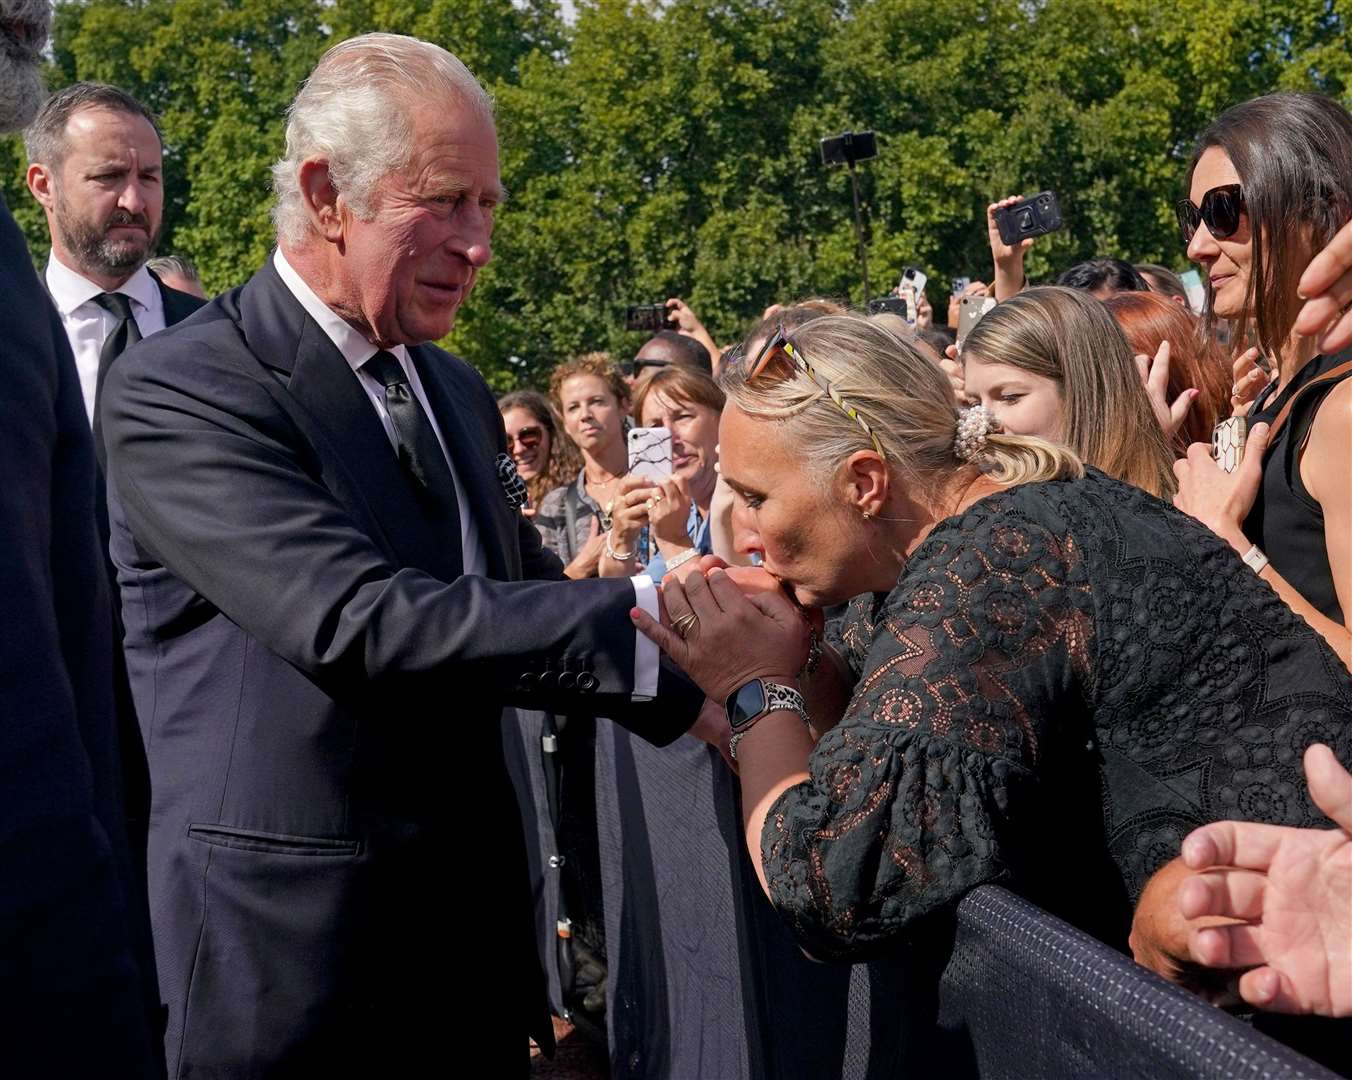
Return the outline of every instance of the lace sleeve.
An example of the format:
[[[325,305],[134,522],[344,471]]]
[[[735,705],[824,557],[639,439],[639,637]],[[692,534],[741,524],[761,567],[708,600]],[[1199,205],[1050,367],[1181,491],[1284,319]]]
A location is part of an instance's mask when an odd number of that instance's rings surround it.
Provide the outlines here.
[[[944,906],[978,884],[1005,877],[1017,869],[1015,829],[1036,775],[1048,719],[1087,709],[1093,630],[1092,602],[1077,545],[1036,524],[1006,515],[982,519],[970,512],[962,521],[933,534],[911,559],[900,582],[879,611],[861,680],[842,721],[822,738],[809,763],[810,780],[786,791],[770,810],[760,842],[771,899],[811,952],[824,958],[860,959],[905,931],[911,921]]]

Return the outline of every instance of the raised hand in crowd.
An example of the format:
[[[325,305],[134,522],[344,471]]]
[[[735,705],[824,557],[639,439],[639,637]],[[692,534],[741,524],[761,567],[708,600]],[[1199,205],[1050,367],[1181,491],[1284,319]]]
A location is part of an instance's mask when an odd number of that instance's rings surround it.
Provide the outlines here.
[[[678,475],[670,475],[653,487],[646,502],[650,535],[658,550],[668,563],[693,546],[687,528],[692,501],[688,478]]]
[[[969,401],[966,391],[964,376],[964,369],[956,345],[950,345],[945,348],[943,357],[938,364],[948,377],[953,387],[958,404],[963,404]]]
[[[989,240],[994,263],[993,294],[998,302],[1005,300],[1021,291],[1026,286],[1026,275],[1024,269],[1025,252],[1034,242],[1033,238],[1027,238],[1012,246],[1005,244],[1000,234],[996,218],[996,212],[1021,200],[1022,195],[1012,195],[990,204],[987,208],[987,220]]]
[[[693,338],[707,349],[714,365],[713,372],[716,376],[721,362],[722,351],[693,310],[680,298],[673,297],[667,300],[668,319],[675,327],[678,333]]]
[[[1178,895],[1180,912],[1187,920],[1212,915],[1241,921],[1191,930],[1188,943],[1192,959],[1207,967],[1230,969],[1250,967],[1238,980],[1239,995],[1253,1006],[1274,1011],[1340,1017],[1352,1016],[1352,777],[1327,746],[1318,743],[1308,748],[1303,759],[1312,800],[1338,825],[1332,829],[1306,829],[1237,821],[1216,822],[1194,831],[1183,841],[1182,862],[1195,873],[1182,882]]]
[[[604,537],[606,544],[600,557],[599,577],[629,576],[636,572],[636,566],[646,556],[637,550],[642,531],[649,523],[650,500],[654,499],[659,490],[649,476],[629,475],[621,479],[610,507],[611,527]]]
[[[1161,343],[1154,357],[1138,353],[1134,358],[1153,411],[1167,439],[1172,440],[1175,434],[1184,423],[1192,406],[1200,394],[1198,388],[1188,388],[1181,391],[1171,403],[1168,399],[1168,390],[1170,363],[1170,344],[1167,340]]]
[[[1259,394],[1276,376],[1275,368],[1264,369],[1258,362],[1262,351],[1255,345],[1236,356],[1232,364],[1232,383],[1230,401],[1233,415],[1247,415]]]
[[[922,289],[917,295],[916,304],[916,329],[923,330],[933,326],[933,307]]]
[[[1309,264],[1298,284],[1298,295],[1306,300],[1295,324],[1296,333],[1309,336],[1320,335],[1318,346],[1325,353],[1337,352],[1352,344],[1352,221],[1343,226],[1324,249]]]
[[[947,326],[955,330],[959,327],[960,302],[963,297],[977,297],[990,295],[990,286],[980,281],[972,281],[959,293],[950,294],[947,315]]]

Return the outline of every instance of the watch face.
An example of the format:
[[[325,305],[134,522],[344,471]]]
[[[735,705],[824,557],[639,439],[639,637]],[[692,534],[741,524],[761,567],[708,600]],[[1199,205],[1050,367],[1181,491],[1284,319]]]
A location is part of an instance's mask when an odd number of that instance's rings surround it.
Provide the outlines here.
[[[766,709],[766,698],[763,683],[759,680],[753,680],[742,687],[728,700],[727,710],[730,723],[734,733],[761,714]]]

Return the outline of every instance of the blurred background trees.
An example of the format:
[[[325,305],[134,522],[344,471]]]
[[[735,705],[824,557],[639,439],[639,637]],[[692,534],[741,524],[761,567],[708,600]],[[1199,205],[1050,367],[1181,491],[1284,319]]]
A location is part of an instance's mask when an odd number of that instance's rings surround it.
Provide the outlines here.
[[[885,292],[907,263],[927,269],[937,312],[953,275],[990,279],[983,207],[1000,196],[1052,188],[1060,195],[1068,227],[1034,247],[1028,266],[1034,280],[1095,253],[1183,266],[1172,210],[1193,138],[1225,106],[1277,88],[1317,88],[1352,106],[1351,0],[1023,0],[581,0],[564,15],[552,0],[66,0],[57,4],[50,87],[93,78],[133,91],[161,116],[165,134],[167,201],[161,250],[193,258],[211,292],[241,284],[270,251],[268,167],[281,150],[284,109],[307,71],[331,42],[372,29],[408,33],[439,42],[461,57],[497,98],[509,204],[499,217],[494,258],[446,345],[477,364],[498,389],[533,381],[566,354],[603,347],[625,358],[642,339],[621,328],[624,306],[683,295],[720,341],[732,341],[772,301],[811,293],[861,299],[847,174],[820,165],[818,139],[851,128],[877,131],[880,156],[860,169],[869,225],[868,259],[875,292]],[[38,263],[46,261],[46,226],[23,184],[23,147],[15,136],[0,142],[0,190],[25,229]]]

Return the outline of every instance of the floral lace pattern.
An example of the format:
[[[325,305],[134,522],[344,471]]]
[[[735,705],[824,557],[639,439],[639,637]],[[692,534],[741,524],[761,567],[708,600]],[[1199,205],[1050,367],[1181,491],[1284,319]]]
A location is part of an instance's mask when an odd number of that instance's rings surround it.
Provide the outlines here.
[[[762,856],[774,903],[816,956],[858,959],[887,944],[918,918],[946,907],[977,883],[1020,880],[1049,846],[1044,825],[1070,814],[1099,834],[1124,896],[1133,902],[1151,873],[1178,853],[1183,836],[1199,823],[1230,817],[1306,826],[1323,820],[1304,792],[1300,755],[1315,740],[1329,743],[1344,761],[1352,760],[1352,679],[1324,643],[1217,537],[1147,494],[1092,471],[1084,480],[1022,486],[993,496],[937,526],[911,559],[890,595],[857,597],[829,638],[859,680],[846,714],[820,741],[809,763],[810,780],[786,791],[771,810],[762,837]],[[1101,805],[1061,803],[1068,760],[1097,771]]]

